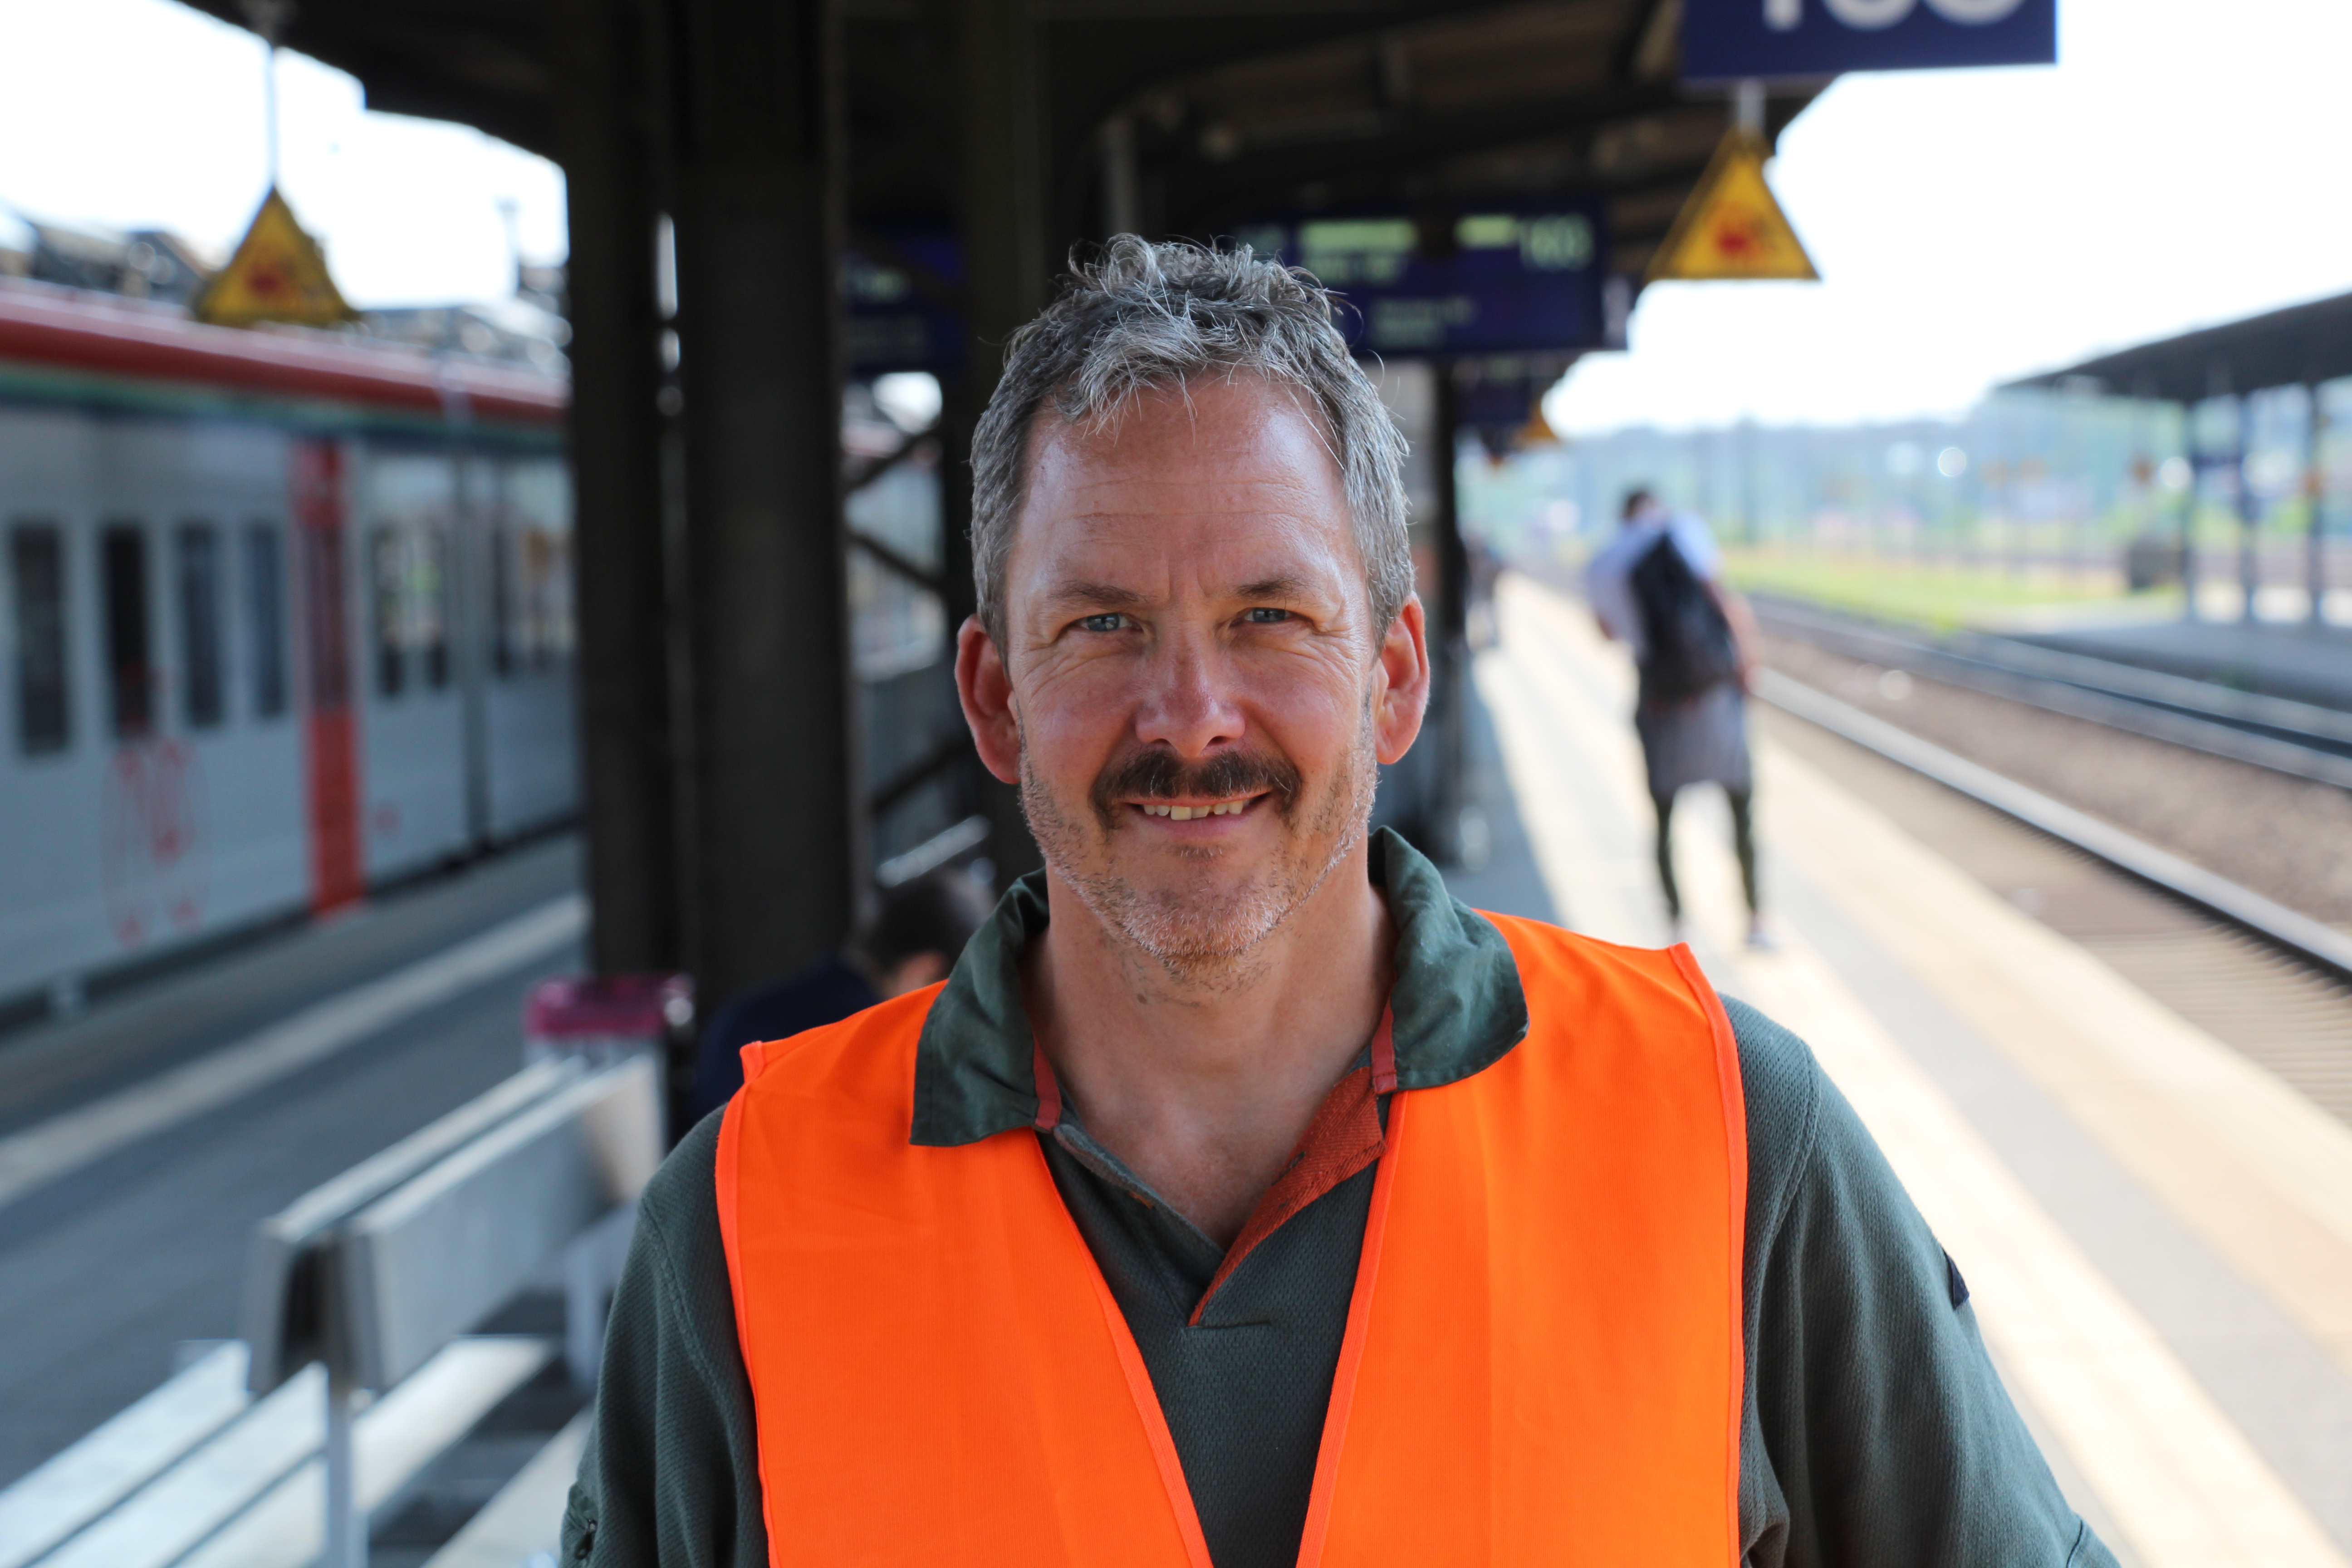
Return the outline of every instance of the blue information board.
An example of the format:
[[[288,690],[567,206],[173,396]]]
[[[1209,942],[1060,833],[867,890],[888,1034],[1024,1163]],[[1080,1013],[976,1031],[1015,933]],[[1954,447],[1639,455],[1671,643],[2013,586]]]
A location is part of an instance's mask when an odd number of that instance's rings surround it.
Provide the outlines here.
[[[953,372],[963,363],[965,331],[961,315],[937,295],[962,287],[961,247],[956,237],[947,232],[905,231],[881,235],[876,255],[853,245],[845,259],[844,286],[846,296],[846,357],[851,374],[862,376],[903,371]],[[919,267],[929,279],[914,275]]]
[[[2053,63],[2056,58],[2056,0],[1684,0],[1682,28],[1683,79],[1690,82],[1763,79],[1818,79],[1846,71]]]
[[[1437,216],[1360,211],[1270,216],[1234,226],[1232,238],[1308,270],[1348,303],[1339,323],[1356,350],[1400,358],[1618,346],[1622,342],[1622,310],[1612,312],[1605,299],[1606,237],[1601,204],[1590,198],[1565,198],[1535,205],[1483,207]]]
[[[1339,323],[1357,351],[1402,358],[1622,347],[1627,287],[1607,273],[1603,209],[1596,198],[1565,198],[1535,205],[1486,207],[1439,216],[1402,216],[1390,211],[1274,216],[1234,226],[1232,238],[1312,272],[1346,301]],[[938,295],[962,285],[961,245],[951,233],[893,232],[868,251],[853,247],[845,260],[847,360],[853,374],[909,370],[952,372],[964,362],[963,321]]]

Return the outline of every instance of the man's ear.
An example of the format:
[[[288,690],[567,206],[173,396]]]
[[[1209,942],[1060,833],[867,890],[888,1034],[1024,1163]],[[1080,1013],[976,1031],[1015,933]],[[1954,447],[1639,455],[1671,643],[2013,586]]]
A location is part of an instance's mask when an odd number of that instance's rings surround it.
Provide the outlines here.
[[[981,759],[992,773],[1003,783],[1018,783],[1020,776],[1020,739],[1013,706],[1011,679],[1000,652],[977,616],[969,617],[959,629],[955,677],[961,707]]]
[[[1377,654],[1372,713],[1376,754],[1381,764],[1392,763],[1404,756],[1417,737],[1432,690],[1432,672],[1426,640],[1425,613],[1417,595],[1410,596],[1387,630]]]

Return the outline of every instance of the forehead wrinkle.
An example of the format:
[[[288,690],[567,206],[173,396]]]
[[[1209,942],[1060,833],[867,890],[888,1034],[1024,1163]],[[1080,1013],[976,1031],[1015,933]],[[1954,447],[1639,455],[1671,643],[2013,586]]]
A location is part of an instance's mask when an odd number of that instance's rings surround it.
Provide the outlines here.
[[[1049,584],[1041,596],[1048,606],[1079,604],[1118,609],[1139,609],[1149,603],[1148,595],[1139,590],[1091,579],[1074,578],[1060,580]]]

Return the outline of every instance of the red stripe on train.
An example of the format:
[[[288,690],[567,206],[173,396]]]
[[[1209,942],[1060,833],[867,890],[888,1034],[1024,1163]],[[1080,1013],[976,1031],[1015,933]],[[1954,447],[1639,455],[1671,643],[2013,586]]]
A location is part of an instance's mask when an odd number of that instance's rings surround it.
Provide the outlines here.
[[[358,712],[352,689],[344,542],[345,503],[341,447],[332,439],[306,439],[293,443],[289,481],[300,563],[304,739],[312,910],[320,914],[359,900],[364,890],[362,858]]]
[[[458,412],[550,425],[561,417],[569,402],[568,383],[531,372],[460,361],[395,344],[347,343],[319,335],[208,326],[163,308],[24,288],[0,287],[0,360],[286,396],[320,398],[444,415]]]

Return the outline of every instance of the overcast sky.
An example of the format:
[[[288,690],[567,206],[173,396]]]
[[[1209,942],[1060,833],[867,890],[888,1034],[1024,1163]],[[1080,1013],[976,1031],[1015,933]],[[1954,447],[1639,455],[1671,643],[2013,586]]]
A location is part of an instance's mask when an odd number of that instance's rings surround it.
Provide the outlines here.
[[[1548,404],[1562,428],[1893,417],[1962,409],[1993,382],[2150,336],[2352,288],[2352,204],[2346,199],[2352,0],[2060,0],[2062,64],[2050,68],[1847,77],[1785,132],[1771,177],[1827,280],[1821,284],[1669,284],[1648,289],[1633,320],[1632,353],[1588,359]],[[59,221],[171,227],[220,252],[241,232],[265,188],[260,45],[249,36],[164,0],[0,0],[0,205]],[[284,187],[355,304],[376,305],[497,298],[510,287],[510,253],[499,203],[516,203],[524,254],[548,259],[564,253],[561,174],[550,164],[467,129],[364,112],[353,80],[295,56],[281,56]]]
[[[164,0],[0,0],[0,207],[65,223],[170,228],[223,256],[244,230],[267,187],[263,105],[264,48],[252,35]],[[565,254],[562,174],[551,164],[471,130],[450,124],[364,112],[357,81],[294,54],[278,57],[284,189],[298,216],[324,243],[332,272],[348,298],[362,307],[502,298],[512,289],[512,255],[498,204],[514,201],[524,254],[536,260]]]

